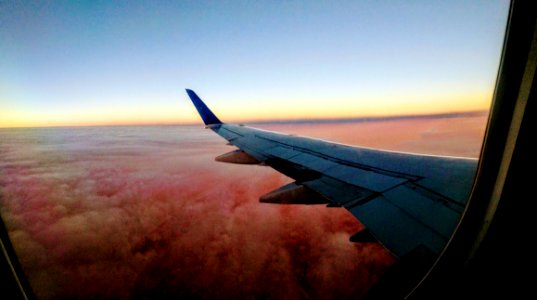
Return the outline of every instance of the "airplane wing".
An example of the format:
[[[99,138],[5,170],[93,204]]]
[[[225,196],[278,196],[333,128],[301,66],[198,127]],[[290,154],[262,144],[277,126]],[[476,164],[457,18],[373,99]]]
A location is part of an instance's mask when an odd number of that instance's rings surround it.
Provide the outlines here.
[[[477,165],[476,159],[421,155],[350,146],[314,139],[287,135],[238,125],[224,124],[216,116],[192,90],[186,89],[188,94],[206,126],[224,138],[238,149],[217,157],[217,161],[246,164],[265,164],[297,181],[291,183],[260,197],[260,202],[287,204],[316,204],[325,203],[329,206],[344,207],[365,225],[366,229],[351,236],[351,242],[369,242],[374,237],[396,256],[401,257],[413,251],[418,250],[438,255],[447,243],[464,209],[472,184]]]

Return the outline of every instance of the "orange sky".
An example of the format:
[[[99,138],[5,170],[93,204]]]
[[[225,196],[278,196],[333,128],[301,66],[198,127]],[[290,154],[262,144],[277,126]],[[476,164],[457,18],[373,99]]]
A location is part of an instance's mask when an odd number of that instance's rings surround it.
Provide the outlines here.
[[[13,127],[161,124],[200,124],[200,120],[184,90],[193,89],[224,122],[245,122],[257,120],[323,119],[430,114],[488,110],[490,105],[500,62],[509,5],[508,1],[484,1],[480,5],[449,1],[427,5],[405,1],[386,3],[375,1],[344,1],[335,5],[329,1],[294,3],[272,1],[229,3],[197,1],[181,5],[167,2],[121,4],[114,2],[83,4],[76,2],[5,4],[0,11],[0,128]]]
[[[328,119],[362,117],[414,115],[488,110],[492,96],[490,91],[481,93],[467,94],[423,95],[401,96],[383,94],[368,96],[367,101],[353,97],[334,99],[315,98],[309,99],[268,99],[250,102],[246,105],[224,99],[203,99],[212,110],[225,122],[243,122],[265,120]],[[66,109],[57,109],[53,107],[46,109],[21,108],[0,102],[0,128],[21,127],[116,125],[169,124],[201,124],[200,117],[185,94],[168,105],[164,105],[160,103],[154,104],[150,101],[136,105],[127,106],[121,105],[112,105],[106,106],[94,105],[90,102],[81,103]]]

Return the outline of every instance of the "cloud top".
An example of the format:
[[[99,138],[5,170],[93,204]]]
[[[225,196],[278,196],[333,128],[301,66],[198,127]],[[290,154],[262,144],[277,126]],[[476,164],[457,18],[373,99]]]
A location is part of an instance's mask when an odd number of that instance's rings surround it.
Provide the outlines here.
[[[2,217],[10,230],[10,236],[32,286],[38,296],[43,299],[84,298],[120,299],[161,297],[214,299],[269,298],[301,299],[306,298],[360,298],[395,259],[377,243],[355,244],[348,241],[349,235],[361,229],[362,225],[344,209],[319,206],[298,206],[262,204],[258,202],[259,196],[291,181],[272,169],[258,166],[240,166],[214,162],[213,157],[231,149],[210,132],[190,127],[163,126],[159,127],[104,127],[3,130],[0,146],[0,199]]]

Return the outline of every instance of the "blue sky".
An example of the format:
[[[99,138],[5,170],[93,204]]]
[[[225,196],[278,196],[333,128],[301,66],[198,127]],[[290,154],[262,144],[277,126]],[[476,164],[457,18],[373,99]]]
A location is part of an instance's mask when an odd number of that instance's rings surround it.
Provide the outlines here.
[[[509,4],[505,1],[343,1],[113,1],[44,1],[39,3],[0,3],[0,127],[124,123],[174,123],[198,121],[183,89],[192,87],[223,119],[312,118],[455,111],[486,108],[494,87]]]

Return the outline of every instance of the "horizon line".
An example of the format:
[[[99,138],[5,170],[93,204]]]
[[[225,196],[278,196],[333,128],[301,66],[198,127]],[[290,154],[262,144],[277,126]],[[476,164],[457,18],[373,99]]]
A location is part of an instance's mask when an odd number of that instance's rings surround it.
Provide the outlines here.
[[[378,116],[347,117],[335,118],[307,118],[285,119],[256,119],[237,121],[223,122],[233,124],[305,124],[314,123],[318,124],[341,123],[366,122],[374,122],[398,120],[435,118],[450,118],[487,115],[490,110],[474,110],[472,111],[465,111],[451,112],[435,113],[413,114]],[[201,121],[199,122],[167,122],[159,123],[155,122],[139,123],[113,123],[93,124],[71,125],[55,125],[33,126],[22,126],[0,127],[0,129],[21,129],[44,128],[58,128],[81,127],[99,127],[132,126],[188,126],[203,125]]]

